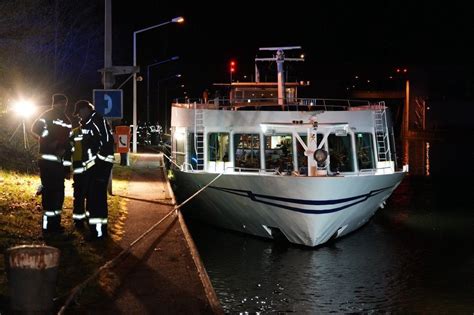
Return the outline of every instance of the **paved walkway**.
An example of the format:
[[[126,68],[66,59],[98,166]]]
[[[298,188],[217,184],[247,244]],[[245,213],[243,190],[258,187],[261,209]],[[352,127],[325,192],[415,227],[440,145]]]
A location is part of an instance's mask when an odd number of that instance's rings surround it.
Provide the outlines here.
[[[114,272],[120,276],[120,284],[117,289],[112,300],[101,306],[96,310],[89,310],[88,313],[127,314],[223,314],[222,310],[185,225],[180,215],[173,214],[134,247],[131,254],[115,268]],[[127,204],[128,216],[125,222],[125,233],[123,238],[120,242],[120,247],[125,248],[144,232],[157,222],[173,209],[173,196],[164,173],[165,169],[161,167],[162,163],[158,154],[139,154],[138,159],[132,166],[133,174],[130,181],[127,196],[129,200]]]

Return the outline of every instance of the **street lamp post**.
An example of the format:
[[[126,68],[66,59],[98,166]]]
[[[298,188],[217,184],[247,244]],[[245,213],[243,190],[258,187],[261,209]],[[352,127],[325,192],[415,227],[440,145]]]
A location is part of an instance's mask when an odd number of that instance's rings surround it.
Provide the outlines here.
[[[132,149],[133,153],[137,153],[137,74],[138,73],[134,72],[133,77],[133,126],[132,145]],[[134,32],[133,35],[133,66],[137,68],[136,47],[136,38],[137,34],[153,29],[172,23],[180,23],[184,22],[184,17],[177,17],[163,23],[148,27]]]
[[[175,75],[170,76],[162,79],[157,82],[157,98],[158,108],[160,100],[159,98],[160,88],[160,82],[166,81],[175,78],[179,78],[183,75],[179,74],[175,74]],[[165,125],[163,130],[166,134],[168,128],[167,123],[168,121],[167,114],[168,116],[167,105],[166,103],[164,107],[165,111],[164,119]]]
[[[179,56],[175,56],[168,59],[151,64],[147,66],[147,110],[146,114],[147,122],[151,121],[150,120],[150,97],[149,93],[150,87],[150,68],[154,66],[158,66],[159,65],[170,61],[174,61],[179,59]]]

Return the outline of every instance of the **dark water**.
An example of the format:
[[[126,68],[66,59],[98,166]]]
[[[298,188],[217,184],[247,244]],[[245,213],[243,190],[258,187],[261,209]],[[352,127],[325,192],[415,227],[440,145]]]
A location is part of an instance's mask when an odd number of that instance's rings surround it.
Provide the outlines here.
[[[463,151],[467,144],[462,141],[454,146],[440,142],[428,143],[421,141],[409,143],[411,175],[406,178],[388,201],[386,207],[378,211],[372,220],[359,230],[331,244],[314,249],[275,242],[214,228],[190,221],[190,229],[216,292],[225,311],[229,313],[331,313],[370,312],[472,314],[474,310],[474,209],[471,198],[474,194],[473,166],[463,169],[458,157],[470,158],[470,165],[474,164],[473,150]]]

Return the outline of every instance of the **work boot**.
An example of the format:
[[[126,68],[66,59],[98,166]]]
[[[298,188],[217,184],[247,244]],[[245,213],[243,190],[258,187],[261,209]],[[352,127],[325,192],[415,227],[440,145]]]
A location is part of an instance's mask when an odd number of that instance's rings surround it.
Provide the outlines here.
[[[85,228],[85,224],[84,220],[74,220],[74,225],[75,229],[80,230],[84,230]]]
[[[43,234],[60,234],[64,233],[65,229],[63,226],[59,225],[58,226],[54,226],[47,228],[49,229],[44,229],[42,230]]]
[[[95,225],[89,225],[90,233],[90,237],[86,239],[91,241],[96,240],[101,240],[107,238],[108,233],[106,224],[102,224],[101,227],[101,232],[99,237],[99,233],[97,230],[97,226]]]
[[[45,215],[43,215],[42,222],[42,231],[43,235],[45,235],[60,234],[64,232],[64,228],[61,225],[61,217],[59,216],[49,217]]]

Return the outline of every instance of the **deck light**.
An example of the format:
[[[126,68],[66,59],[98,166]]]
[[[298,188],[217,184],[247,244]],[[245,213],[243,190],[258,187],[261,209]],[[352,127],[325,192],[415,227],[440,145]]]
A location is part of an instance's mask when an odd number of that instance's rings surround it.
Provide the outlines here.
[[[314,158],[316,161],[318,165],[318,167],[324,167],[328,156],[328,152],[322,149],[317,149],[314,153]]]

